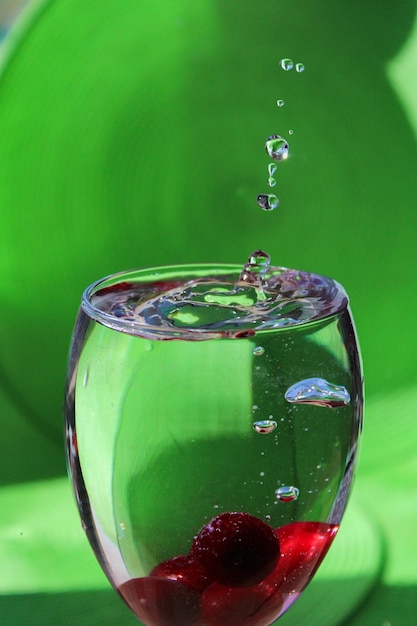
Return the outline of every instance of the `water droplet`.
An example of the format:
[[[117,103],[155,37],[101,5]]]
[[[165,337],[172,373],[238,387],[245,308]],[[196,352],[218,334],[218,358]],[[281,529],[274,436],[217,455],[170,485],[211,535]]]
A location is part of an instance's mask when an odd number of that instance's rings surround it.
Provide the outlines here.
[[[305,67],[303,63],[296,63],[295,70],[300,73],[304,71],[305,69]]]
[[[252,252],[248,258],[248,264],[252,270],[257,270],[264,274],[269,268],[271,259],[269,254],[261,250],[257,250]]]
[[[284,58],[280,60],[280,64],[281,68],[287,71],[291,70],[293,68],[294,64],[291,58]]]
[[[265,515],[265,519],[266,521],[270,521],[271,519],[271,515],[267,515],[269,514]]]
[[[277,167],[278,167],[276,163],[270,163],[268,166],[268,173],[270,177],[273,177],[276,171],[277,171]]]
[[[291,135],[295,134],[294,133],[294,130],[291,129],[287,132]]]
[[[261,346],[258,346],[253,349],[253,354],[256,356],[260,356],[264,354],[265,353],[265,349]]]
[[[268,211],[273,210],[279,205],[279,201],[277,197],[273,194],[260,194],[257,198],[257,202],[259,206],[263,209]]]
[[[299,495],[299,491],[296,487],[292,486],[284,486],[277,489],[275,493],[276,499],[285,502],[290,502],[298,499]]]
[[[265,476],[265,472],[261,471],[263,472],[260,472],[260,477],[264,477]]]
[[[271,260],[269,254],[261,250],[256,250],[249,255],[247,263],[244,266],[239,278],[239,280],[255,285],[259,289],[258,298],[262,299],[264,281],[265,275],[269,268]]]
[[[254,430],[260,434],[268,434],[274,431],[277,426],[277,422],[267,419],[269,420],[262,420],[254,422],[253,425]]]
[[[275,178],[273,177],[269,177],[268,180],[268,186],[273,187],[275,186],[277,182]]]
[[[281,99],[278,99],[277,102],[277,106],[279,107],[283,107],[285,105],[285,101]]]
[[[284,160],[288,158],[289,149],[289,145],[287,141],[281,135],[275,134],[268,137],[265,144],[265,148],[270,158],[274,159],[276,161],[280,161]]]
[[[288,402],[298,404],[309,404],[331,408],[335,408],[349,404],[350,400],[350,396],[345,387],[333,384],[321,378],[310,378],[298,382],[291,386],[285,393],[285,397]]]

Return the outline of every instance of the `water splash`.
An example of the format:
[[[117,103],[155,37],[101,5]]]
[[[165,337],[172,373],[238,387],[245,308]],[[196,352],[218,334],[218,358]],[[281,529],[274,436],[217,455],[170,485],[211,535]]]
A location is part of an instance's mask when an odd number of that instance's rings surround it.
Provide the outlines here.
[[[285,393],[285,398],[288,402],[296,404],[308,404],[330,408],[335,408],[346,405],[350,403],[350,395],[346,388],[343,386],[333,384],[321,378],[309,378],[298,382],[291,386]]]

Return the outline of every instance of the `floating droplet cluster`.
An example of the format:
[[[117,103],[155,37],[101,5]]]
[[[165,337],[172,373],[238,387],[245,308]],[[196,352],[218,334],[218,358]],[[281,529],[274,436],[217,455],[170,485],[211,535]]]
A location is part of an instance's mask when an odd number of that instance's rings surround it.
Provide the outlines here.
[[[287,140],[279,134],[273,134],[266,139],[265,146],[268,156],[276,162],[280,162],[286,160],[289,155],[289,145]],[[278,207],[279,201],[278,197],[273,194],[262,193],[257,196],[257,203],[263,210],[270,211]],[[282,58],[279,63],[281,68],[285,71],[290,71],[295,67],[296,72],[300,73],[304,71],[305,67],[303,63],[299,62],[295,64],[291,58]],[[275,187],[277,182],[274,176],[277,167],[271,172],[271,165],[269,165],[267,183],[270,188]],[[278,108],[282,108],[285,104],[285,99],[279,98],[276,102]],[[288,134],[294,134],[291,129]]]

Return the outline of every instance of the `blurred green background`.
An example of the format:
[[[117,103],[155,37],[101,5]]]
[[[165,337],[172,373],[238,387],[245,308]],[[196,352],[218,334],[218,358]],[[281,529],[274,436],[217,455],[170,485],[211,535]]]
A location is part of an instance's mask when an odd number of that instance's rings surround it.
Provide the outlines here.
[[[417,149],[417,3],[413,0],[388,1],[236,0],[0,0],[0,268],[0,337],[0,620],[4,626],[53,624],[104,625],[137,623],[111,590],[87,548],[65,476],[61,407],[68,347],[81,292],[92,280],[131,267],[203,261],[244,262],[253,248],[268,250],[274,263],[330,275],[342,283],[350,295],[365,364],[367,399],[366,426],[361,463],[350,512],[328,562],[295,608],[279,623],[330,626],[415,626],[417,622],[417,446],[416,317]],[[290,158],[277,169],[279,209],[268,213],[258,208],[255,197],[266,190],[267,159],[263,146],[266,137],[277,131],[290,139]],[[305,64],[304,73],[284,72],[278,65],[283,56]],[[276,107],[277,98],[285,99],[285,107]]]

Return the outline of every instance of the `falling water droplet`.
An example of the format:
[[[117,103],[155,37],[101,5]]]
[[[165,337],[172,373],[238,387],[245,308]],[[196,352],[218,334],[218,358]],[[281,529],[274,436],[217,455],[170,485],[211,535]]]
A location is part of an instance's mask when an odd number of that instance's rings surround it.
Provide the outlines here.
[[[256,356],[260,356],[264,354],[265,353],[265,349],[261,346],[258,346],[253,349],[253,354]]]
[[[274,159],[276,161],[280,161],[284,160],[288,158],[289,148],[288,142],[281,135],[275,134],[268,137],[265,144],[265,148],[270,158]]]
[[[268,166],[268,173],[270,177],[274,176],[275,172],[277,171],[277,167],[278,167],[276,163],[270,163]]]
[[[285,393],[285,397],[288,402],[296,404],[309,404],[331,408],[335,408],[349,404],[350,400],[350,395],[345,387],[333,384],[321,378],[310,378],[298,382],[291,386]]]
[[[291,58],[284,58],[280,60],[280,64],[281,68],[287,71],[291,70],[293,68],[294,64]]]
[[[276,490],[275,495],[277,499],[283,502],[290,502],[298,499],[299,493],[299,489],[293,486],[283,486]]]
[[[276,195],[272,194],[260,194],[257,198],[257,202],[259,206],[263,209],[267,211],[274,210],[279,204],[279,200]]]
[[[273,187],[277,184],[277,182],[275,178],[273,177],[269,177],[268,180],[268,186]]]
[[[263,420],[254,422],[253,425],[254,430],[260,434],[268,434],[274,431],[277,426],[277,422],[267,419],[269,420]]]
[[[296,63],[295,70],[300,73],[304,71],[305,69],[305,67],[303,63]]]
[[[285,105],[285,101],[281,99],[278,99],[277,102],[277,106],[279,107],[283,107]]]

